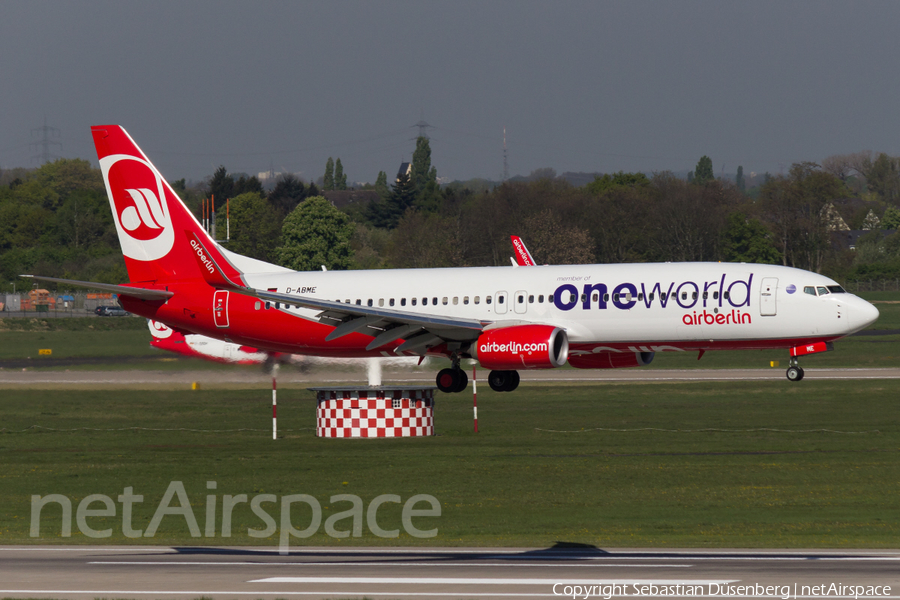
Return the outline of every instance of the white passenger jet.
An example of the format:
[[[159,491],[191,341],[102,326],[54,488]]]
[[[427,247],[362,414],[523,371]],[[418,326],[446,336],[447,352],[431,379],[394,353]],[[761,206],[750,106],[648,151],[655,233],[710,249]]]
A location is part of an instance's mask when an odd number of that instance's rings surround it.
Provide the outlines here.
[[[92,131],[130,281],[120,286],[35,277],[116,292],[124,309],[175,328],[266,351],[331,357],[406,356],[444,356],[452,363],[437,374],[437,386],[444,392],[462,392],[468,381],[460,359],[471,358],[490,371],[489,384],[496,391],[512,391],[519,383],[518,370],[559,368],[567,363],[578,368],[616,368],[648,365],[656,353],[734,349],[786,349],[791,357],[787,377],[794,382],[803,378],[799,356],[831,350],[832,341],[867,327],[878,318],[878,309],[822,275],[787,267],[754,264],[712,263],[633,264],[298,272],[235,254],[215,243],[127,133],[119,125],[95,126]]]

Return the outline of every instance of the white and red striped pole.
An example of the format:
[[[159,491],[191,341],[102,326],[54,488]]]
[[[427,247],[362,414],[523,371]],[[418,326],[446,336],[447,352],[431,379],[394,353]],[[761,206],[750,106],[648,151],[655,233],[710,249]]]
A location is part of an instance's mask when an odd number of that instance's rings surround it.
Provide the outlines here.
[[[277,362],[273,365],[272,392],[273,425],[272,436],[273,434],[273,440],[277,439],[277,384],[276,382],[278,366]]]
[[[477,404],[477,378],[476,367],[477,366],[473,365],[473,405],[474,427],[474,432],[478,434],[478,427]]]

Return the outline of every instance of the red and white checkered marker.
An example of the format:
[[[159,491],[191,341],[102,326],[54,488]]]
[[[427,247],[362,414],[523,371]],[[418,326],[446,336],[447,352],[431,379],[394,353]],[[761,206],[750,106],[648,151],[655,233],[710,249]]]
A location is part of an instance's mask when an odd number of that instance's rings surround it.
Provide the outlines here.
[[[381,387],[375,388],[313,389],[317,394],[317,436],[331,438],[374,438],[434,436],[434,388],[399,388]]]

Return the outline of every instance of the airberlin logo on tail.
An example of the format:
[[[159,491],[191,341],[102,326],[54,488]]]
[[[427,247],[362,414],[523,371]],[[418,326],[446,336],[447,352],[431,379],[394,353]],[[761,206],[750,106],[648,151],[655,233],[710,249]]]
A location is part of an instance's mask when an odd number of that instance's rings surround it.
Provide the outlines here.
[[[167,203],[165,184],[159,174],[150,163],[139,157],[119,154],[102,158],[100,162],[123,253],[128,258],[143,261],[152,261],[166,256],[174,245],[174,231]]]
[[[160,201],[152,190],[145,188],[141,189],[125,189],[132,199],[135,205],[125,207],[119,216],[120,222],[124,228],[130,232],[135,232],[142,224],[148,228],[159,230],[163,228],[165,221]]]

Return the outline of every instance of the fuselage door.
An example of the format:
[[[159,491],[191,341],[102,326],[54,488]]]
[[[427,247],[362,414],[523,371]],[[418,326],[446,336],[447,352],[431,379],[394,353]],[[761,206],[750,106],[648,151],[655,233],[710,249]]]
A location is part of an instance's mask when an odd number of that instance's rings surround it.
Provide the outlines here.
[[[216,290],[214,294],[213,304],[215,325],[219,328],[228,328],[229,326],[228,304],[229,300],[229,290]]]
[[[504,314],[508,311],[507,300],[507,291],[497,291],[495,297],[494,313],[499,314]]]
[[[761,283],[760,302],[760,316],[776,316],[776,295],[778,280],[777,278],[763,278]]]
[[[514,304],[513,305],[514,312],[521,314],[525,314],[527,311],[527,292],[520,290],[521,291],[516,291],[513,300]]]

